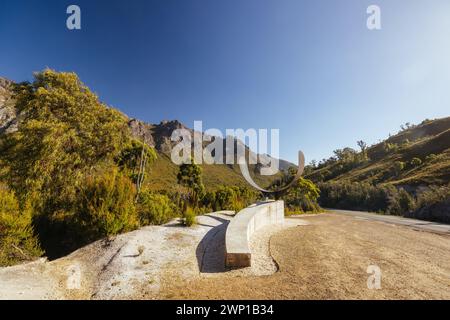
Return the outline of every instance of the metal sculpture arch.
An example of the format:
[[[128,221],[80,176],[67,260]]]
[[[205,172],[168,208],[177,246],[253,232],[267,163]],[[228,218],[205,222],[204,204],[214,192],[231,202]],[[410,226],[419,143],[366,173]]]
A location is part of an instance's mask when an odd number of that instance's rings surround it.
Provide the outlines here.
[[[266,194],[280,194],[287,191],[288,189],[292,187],[295,182],[298,181],[303,173],[305,164],[305,157],[302,151],[298,151],[298,167],[297,172],[292,181],[286,185],[278,189],[274,190],[268,190],[261,187],[254,181],[250,175],[247,163],[245,157],[241,157],[241,161],[238,161],[241,172],[244,177],[249,184],[256,189]]]

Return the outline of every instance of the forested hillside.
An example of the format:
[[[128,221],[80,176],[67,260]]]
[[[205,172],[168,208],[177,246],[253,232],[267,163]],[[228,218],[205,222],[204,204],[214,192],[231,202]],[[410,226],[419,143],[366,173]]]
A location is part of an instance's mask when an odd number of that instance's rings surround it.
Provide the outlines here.
[[[224,209],[237,211],[255,201],[261,195],[248,188],[236,165],[201,165],[194,164],[177,166],[170,159],[170,153],[174,143],[170,139],[173,130],[186,127],[177,121],[164,121],[157,125],[148,124],[138,120],[129,118],[121,112],[102,103],[96,94],[83,84],[75,73],[58,72],[48,69],[34,75],[34,82],[16,83],[0,78],[0,265],[8,265],[32,259],[43,254],[52,258],[61,256],[95,240],[126,232],[148,224],[161,224],[180,216],[187,226],[195,223],[195,214]],[[260,164],[249,166],[256,181],[265,187],[277,177],[265,177],[258,174]],[[254,156],[249,149],[245,146],[247,154]]]
[[[426,120],[417,125],[406,124],[401,126],[400,131],[396,134],[379,143],[369,146],[363,141],[358,141],[359,149],[345,148],[334,151],[334,156],[316,163],[311,163],[306,169],[306,177],[318,184],[321,190],[320,202],[322,206],[349,209],[376,211],[438,221],[450,222],[450,117],[440,119]]]

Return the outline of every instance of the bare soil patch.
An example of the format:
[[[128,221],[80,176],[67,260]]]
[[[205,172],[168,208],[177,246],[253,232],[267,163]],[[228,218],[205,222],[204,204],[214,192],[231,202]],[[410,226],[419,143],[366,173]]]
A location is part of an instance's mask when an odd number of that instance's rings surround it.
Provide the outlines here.
[[[227,224],[232,217],[227,211],[200,216],[197,225],[192,228],[183,227],[176,221],[164,226],[150,226],[109,239],[98,241],[63,258],[49,262],[42,259],[32,263],[0,269],[0,299],[348,299],[450,299],[450,236],[417,230],[405,226],[346,215],[326,214],[289,218],[284,225],[275,225],[258,230],[250,239],[253,267],[228,271],[224,266],[224,241]],[[368,265],[378,265],[382,272],[381,290],[367,289]],[[79,273],[79,287],[70,288],[71,281],[74,270]]]
[[[222,276],[167,283],[160,289],[160,298],[186,299],[450,299],[450,236],[413,230],[407,227],[333,214],[324,214],[310,217],[301,217],[311,225],[285,229],[272,236],[270,240],[270,252],[280,268],[275,274],[264,276],[247,275],[243,277],[230,277],[225,274]],[[379,290],[367,289],[368,265],[378,265],[382,272],[382,288]]]

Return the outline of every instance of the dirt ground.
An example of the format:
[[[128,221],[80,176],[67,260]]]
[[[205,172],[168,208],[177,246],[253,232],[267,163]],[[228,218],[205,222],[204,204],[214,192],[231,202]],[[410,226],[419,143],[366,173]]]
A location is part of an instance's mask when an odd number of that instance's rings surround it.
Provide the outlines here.
[[[411,226],[399,225],[392,216],[390,221],[378,221],[383,217],[353,213],[349,215],[333,213],[286,219],[284,224],[267,226],[254,233],[250,240],[253,267],[228,271],[224,266],[225,249],[224,244],[226,228],[232,216],[230,212],[218,212],[198,217],[198,224],[191,228],[182,227],[177,220],[163,226],[150,226],[109,239],[100,240],[76,251],[65,257],[52,261],[41,259],[31,263],[0,269],[0,299],[450,299],[450,233],[442,234],[429,231],[417,231],[425,222],[418,222]],[[366,269],[372,265],[378,266],[381,271],[381,290],[368,289],[367,282],[370,275]]]
[[[149,226],[108,239],[99,240],[76,251],[65,257],[51,261],[40,259],[34,262],[0,269],[0,299],[154,299],[158,297],[163,283],[177,283],[192,279],[227,276],[240,277],[269,275],[277,272],[278,268],[270,254],[269,241],[272,235],[279,231],[306,223],[299,219],[290,219],[283,224],[266,226],[254,233],[250,242],[254,263],[251,268],[227,271],[224,264],[225,252],[225,235],[228,223],[235,212],[224,211],[197,216],[197,224],[190,228],[184,227],[177,219],[163,226]]]
[[[231,276],[227,273],[214,277],[196,277],[191,280],[166,279],[161,285],[159,298],[166,299],[450,299],[450,236],[427,232],[417,231],[407,227],[375,221],[369,221],[355,217],[333,214],[325,214],[300,218],[311,224],[282,230],[270,238],[270,252],[279,267],[279,272],[266,276]],[[381,289],[368,289],[367,282],[370,275],[367,271],[369,265],[379,266],[381,273]]]

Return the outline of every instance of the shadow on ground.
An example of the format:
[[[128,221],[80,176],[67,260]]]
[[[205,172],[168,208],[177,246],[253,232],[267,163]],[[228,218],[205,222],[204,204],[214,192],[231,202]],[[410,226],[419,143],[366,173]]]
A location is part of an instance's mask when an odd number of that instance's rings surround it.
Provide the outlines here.
[[[208,231],[199,244],[196,249],[196,255],[199,269],[201,273],[218,273],[226,271],[225,262],[225,236],[229,220],[219,217],[216,215],[205,215],[220,222],[221,223]]]

